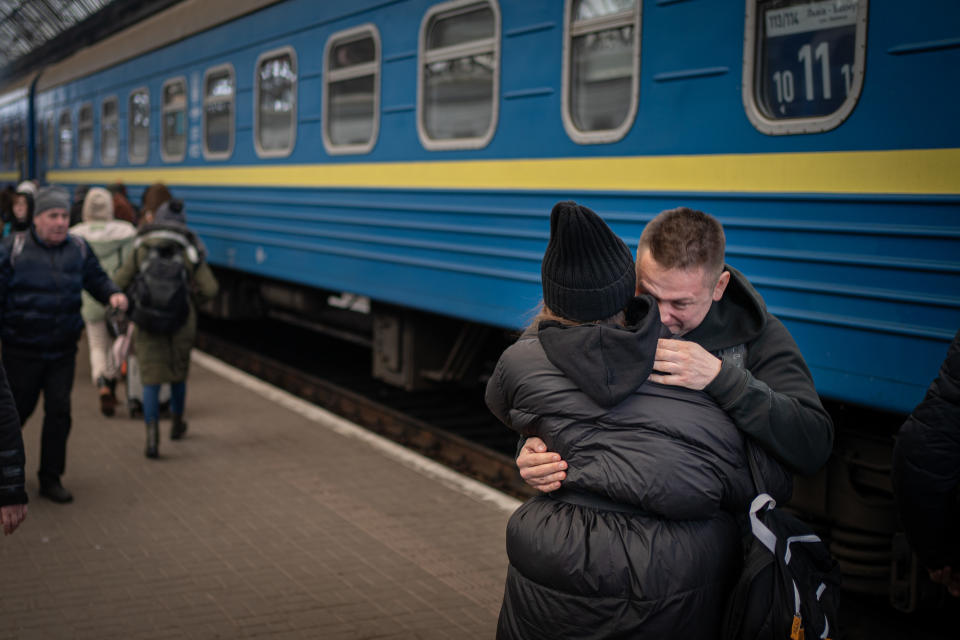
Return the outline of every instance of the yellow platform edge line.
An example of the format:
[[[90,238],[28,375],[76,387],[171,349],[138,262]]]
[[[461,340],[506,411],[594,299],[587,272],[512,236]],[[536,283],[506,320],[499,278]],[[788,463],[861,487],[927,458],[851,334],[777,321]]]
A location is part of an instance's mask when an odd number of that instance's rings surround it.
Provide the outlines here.
[[[255,186],[274,187],[525,190],[594,191],[660,191],[873,194],[960,194],[960,148],[891,151],[707,155],[417,162],[260,165],[56,170],[48,173],[49,182],[101,184],[119,181],[134,185],[162,182],[171,185],[196,186]]]

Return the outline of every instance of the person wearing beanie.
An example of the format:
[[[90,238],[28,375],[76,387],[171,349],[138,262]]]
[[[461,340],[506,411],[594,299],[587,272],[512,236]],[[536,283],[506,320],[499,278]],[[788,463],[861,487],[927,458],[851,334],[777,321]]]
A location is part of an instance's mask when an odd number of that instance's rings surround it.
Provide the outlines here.
[[[36,196],[38,187],[34,181],[26,180],[17,185],[16,191],[19,193],[28,193],[32,198]]]
[[[170,199],[159,206],[154,216],[153,223],[159,225],[173,225],[182,227],[186,227],[186,217],[182,200],[174,199]]]
[[[724,262],[725,236],[721,223],[711,215],[684,206],[662,212],[645,226],[637,250],[637,289],[657,299],[661,320],[672,335],[660,341],[657,355],[658,367],[650,379],[663,384],[704,391],[725,409],[740,430],[797,474],[811,475],[823,467],[832,452],[833,425],[819,398],[809,370],[796,343],[782,322],[767,310],[766,303],[743,274]],[[517,463],[523,479],[534,488],[546,492],[558,489],[566,476],[567,463],[540,438],[528,438],[519,449]]]
[[[754,494],[744,440],[727,414],[702,391],[665,386],[650,381],[659,339],[670,334],[661,321],[656,301],[649,295],[637,297],[632,252],[593,210],[572,202],[560,202],[550,212],[550,238],[542,262],[543,309],[517,342],[504,351],[487,385],[485,400],[495,416],[520,435],[541,437],[570,464],[563,489],[527,500],[509,519],[506,536],[509,565],[497,633],[500,640],[546,637],[606,638],[611,637],[716,638],[720,627],[728,588],[739,569],[742,552],[737,515],[746,511]],[[760,471],[772,495],[782,500],[790,494],[790,476],[771,458],[761,452]]]
[[[38,189],[32,228],[5,237],[0,245],[0,338],[3,364],[7,372],[21,426],[25,424],[35,409],[40,393],[44,394],[44,412],[39,475],[41,495],[57,503],[70,503],[74,496],[60,483],[66,464],[66,445],[71,425],[70,396],[74,378],[77,344],[85,324],[80,312],[82,291],[86,290],[100,303],[126,309],[128,300],[103,270],[92,248],[83,238],[68,234],[70,200],[66,190],[55,186]]]
[[[95,186],[86,193],[82,208],[82,222],[71,228],[71,233],[87,240],[105,271],[112,274],[132,248],[136,228],[129,222],[114,219],[113,196],[105,189]],[[114,415],[117,402],[115,389],[121,363],[115,362],[112,352],[112,340],[107,324],[106,309],[87,292],[83,292],[82,315],[86,326],[92,379],[97,388],[102,413],[106,416]]]
[[[143,412],[146,425],[146,457],[154,459],[159,456],[159,395],[161,385],[169,383],[171,388],[170,406],[172,417],[170,440],[178,440],[184,437],[188,427],[184,417],[187,379],[191,352],[196,337],[196,305],[216,295],[218,285],[198,238],[186,226],[186,213],[182,201],[172,200],[159,205],[151,223],[140,228],[132,251],[115,275],[116,284],[132,292],[134,330],[133,349],[143,385]],[[159,297],[153,289],[175,290],[180,282],[188,292],[182,296],[168,296],[175,308],[156,308],[151,302]],[[182,310],[174,303],[183,299]],[[156,265],[168,265],[158,270]]]

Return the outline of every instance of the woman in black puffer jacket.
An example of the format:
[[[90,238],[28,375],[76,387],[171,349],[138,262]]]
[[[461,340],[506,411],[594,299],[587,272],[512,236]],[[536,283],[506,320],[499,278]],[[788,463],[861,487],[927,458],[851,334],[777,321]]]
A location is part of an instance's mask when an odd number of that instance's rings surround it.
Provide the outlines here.
[[[736,578],[742,553],[740,518],[754,496],[743,437],[726,414],[705,393],[646,382],[652,367],[658,338],[666,336],[653,298],[636,298],[633,255],[594,212],[573,203],[559,203],[551,213],[551,238],[542,264],[544,310],[522,337],[503,354],[487,387],[486,402],[496,416],[521,435],[540,437],[569,464],[563,489],[529,500],[512,515],[507,530],[508,573],[497,637],[502,639],[569,638],[717,638],[727,591]],[[790,478],[777,464],[754,448],[768,489],[779,501],[789,496]]]

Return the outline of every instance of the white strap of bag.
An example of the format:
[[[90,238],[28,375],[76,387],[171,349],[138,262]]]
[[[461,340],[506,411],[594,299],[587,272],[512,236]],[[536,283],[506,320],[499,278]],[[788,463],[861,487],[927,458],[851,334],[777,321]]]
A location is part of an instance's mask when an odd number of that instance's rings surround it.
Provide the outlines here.
[[[759,539],[772,553],[776,553],[776,535],[760,521],[757,515],[762,510],[776,506],[776,501],[768,494],[762,493],[755,497],[750,506],[750,522],[753,535]]]

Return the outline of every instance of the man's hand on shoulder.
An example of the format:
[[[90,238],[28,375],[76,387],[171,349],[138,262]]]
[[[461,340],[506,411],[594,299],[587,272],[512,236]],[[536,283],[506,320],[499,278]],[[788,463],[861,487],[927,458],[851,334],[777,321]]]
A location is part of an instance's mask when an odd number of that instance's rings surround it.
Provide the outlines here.
[[[526,440],[516,461],[521,476],[528,485],[546,494],[560,488],[562,480],[566,478],[567,463],[561,459],[560,455],[552,452],[548,452],[545,443],[537,437],[531,437]]]
[[[648,377],[652,382],[683,387],[696,390],[701,390],[714,380],[721,370],[722,361],[711,354],[695,342],[671,339],[659,339],[655,357],[654,372]]]

